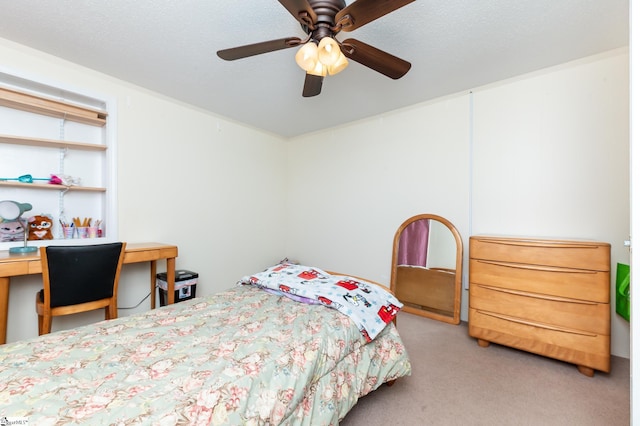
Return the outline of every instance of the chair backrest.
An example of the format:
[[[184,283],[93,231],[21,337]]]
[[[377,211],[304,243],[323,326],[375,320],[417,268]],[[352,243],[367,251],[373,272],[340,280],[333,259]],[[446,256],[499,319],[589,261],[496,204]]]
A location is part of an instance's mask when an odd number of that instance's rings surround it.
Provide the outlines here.
[[[47,285],[49,288],[50,306],[55,307],[73,305],[111,297],[116,294],[126,243],[118,242],[104,244],[76,246],[49,246],[40,248],[42,263],[45,299],[46,302]]]

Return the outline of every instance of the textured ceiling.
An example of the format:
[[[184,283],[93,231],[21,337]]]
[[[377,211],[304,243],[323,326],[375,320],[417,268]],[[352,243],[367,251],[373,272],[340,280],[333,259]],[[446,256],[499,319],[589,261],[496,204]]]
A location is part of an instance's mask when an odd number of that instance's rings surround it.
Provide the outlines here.
[[[0,37],[43,51],[238,121],[286,137],[290,137],[360,119],[604,51],[628,45],[629,1],[623,0],[418,0],[352,32],[338,34],[338,39],[355,38],[413,63],[409,74],[398,80],[392,80],[355,62],[340,74],[325,78],[321,95],[309,99],[301,96],[305,73],[294,63],[296,47],[230,62],[218,59],[216,50],[291,36],[304,38],[305,32],[277,0],[108,0],[19,0],[0,0]]]

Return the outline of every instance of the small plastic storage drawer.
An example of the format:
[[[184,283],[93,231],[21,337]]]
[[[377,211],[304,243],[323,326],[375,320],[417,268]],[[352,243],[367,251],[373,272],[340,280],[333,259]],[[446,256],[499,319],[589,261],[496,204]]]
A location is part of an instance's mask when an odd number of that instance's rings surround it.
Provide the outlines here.
[[[199,273],[187,270],[175,270],[175,287],[174,300],[176,303],[191,299],[196,297],[196,290]],[[166,306],[168,298],[167,289],[167,272],[156,274],[156,287],[158,287],[160,302],[160,306]]]

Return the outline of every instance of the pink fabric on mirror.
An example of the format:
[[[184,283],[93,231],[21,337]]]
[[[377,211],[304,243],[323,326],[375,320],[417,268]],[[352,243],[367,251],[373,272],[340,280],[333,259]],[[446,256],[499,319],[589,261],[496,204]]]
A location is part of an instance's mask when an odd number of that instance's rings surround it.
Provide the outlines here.
[[[430,221],[427,219],[421,219],[413,222],[406,227],[400,235],[398,251],[398,265],[405,265],[426,267],[427,253]]]

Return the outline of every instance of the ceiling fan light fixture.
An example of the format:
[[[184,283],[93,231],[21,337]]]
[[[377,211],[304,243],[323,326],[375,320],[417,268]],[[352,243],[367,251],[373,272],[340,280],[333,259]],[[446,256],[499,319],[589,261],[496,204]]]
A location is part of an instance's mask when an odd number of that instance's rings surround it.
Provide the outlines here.
[[[320,62],[327,66],[331,66],[335,64],[340,58],[341,52],[340,48],[336,40],[331,37],[325,37],[320,40],[317,50],[318,52],[318,58]]]
[[[318,47],[312,40],[301,47],[296,54],[295,59],[296,63],[305,71],[309,72],[315,69],[318,62]]]
[[[295,61],[306,73],[302,97],[311,97],[320,94],[323,79],[327,74],[334,75],[348,67],[347,59],[351,59],[372,70],[393,79],[398,79],[405,75],[411,67],[411,63],[367,44],[351,38],[340,41],[335,38],[340,33],[353,31],[415,1],[415,0],[332,0],[279,0],[307,34],[307,38],[289,37],[255,43],[228,49],[218,50],[217,55],[224,60],[234,60],[270,52],[296,47]]]
[[[313,75],[317,76],[324,77],[327,75],[327,69],[328,67],[324,65],[319,61],[317,61],[316,66],[311,70],[307,71],[307,73]]]
[[[346,57],[345,56],[341,51],[337,62],[334,64],[327,67],[328,72],[331,76],[337,74],[343,70],[348,66],[348,62]]]

